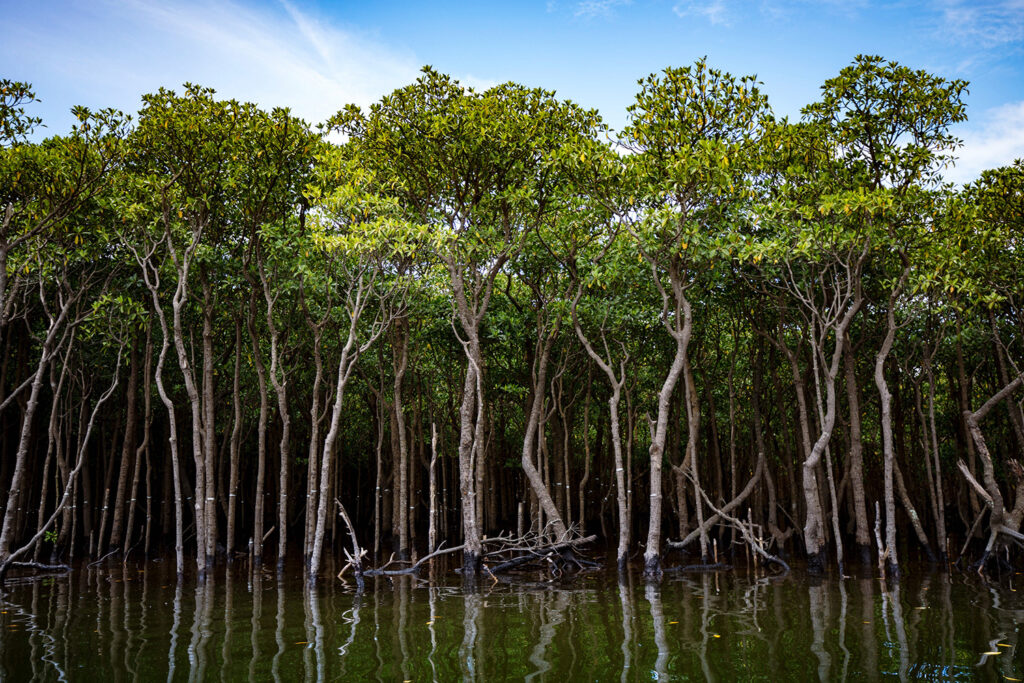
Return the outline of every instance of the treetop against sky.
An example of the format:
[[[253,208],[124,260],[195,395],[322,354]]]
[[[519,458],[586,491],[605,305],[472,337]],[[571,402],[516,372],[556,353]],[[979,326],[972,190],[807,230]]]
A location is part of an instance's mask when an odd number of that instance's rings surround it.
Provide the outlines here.
[[[706,55],[709,64],[738,75],[757,74],[777,114],[797,117],[802,106],[817,99],[820,85],[859,54],[877,54],[942,76],[969,80],[968,121],[953,130],[964,142],[957,168],[946,173],[949,180],[968,181],[984,169],[1005,165],[1024,154],[1024,2],[1020,0],[648,0],[554,0],[507,3],[332,2],[324,0],[167,0],[159,3],[142,0],[5,0],[1,11],[6,29],[0,45],[1,76],[31,82],[42,101],[34,110],[48,126],[40,134],[63,133],[73,121],[69,108],[77,104],[137,111],[142,94],[192,81],[215,88],[221,96],[255,102],[265,107],[286,106],[310,121],[323,121],[349,102],[363,106],[414,80],[425,63],[472,86],[484,87],[510,80],[551,89],[588,107],[596,107],[615,131],[623,127],[640,78],[666,67],[687,65]]]

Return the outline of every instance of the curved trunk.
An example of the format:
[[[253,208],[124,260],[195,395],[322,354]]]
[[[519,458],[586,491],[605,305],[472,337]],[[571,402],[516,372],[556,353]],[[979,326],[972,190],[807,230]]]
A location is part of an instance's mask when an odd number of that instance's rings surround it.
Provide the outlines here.
[[[689,301],[680,293],[676,295],[683,313],[681,326],[677,323],[672,335],[677,343],[674,358],[658,396],[658,416],[653,428],[651,445],[649,449],[650,467],[650,515],[646,547],[644,555],[644,575],[649,578],[657,578],[662,575],[661,558],[661,512],[663,496],[662,487],[662,464],[666,439],[671,397],[683,369],[692,328],[692,312]]]

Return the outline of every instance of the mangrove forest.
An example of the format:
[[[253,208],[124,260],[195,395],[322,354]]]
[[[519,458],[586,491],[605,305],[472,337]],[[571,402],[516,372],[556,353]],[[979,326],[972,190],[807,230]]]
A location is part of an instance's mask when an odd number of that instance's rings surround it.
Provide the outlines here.
[[[744,564],[779,573],[796,564],[813,573],[880,571],[895,579],[916,561],[995,574],[1021,568],[1024,462],[1024,162],[990,170],[963,187],[942,180],[956,158],[968,84],[873,56],[860,56],[827,81],[794,121],[774,114],[760,81],[720,71],[703,60],[642,78],[622,130],[611,130],[597,113],[542,89],[511,83],[475,90],[432,68],[367,108],[348,106],[316,125],[191,84],[146,94],[136,115],[76,108],[74,129],[43,137],[30,83],[0,80],[0,579],[110,558],[162,558],[173,573],[202,577],[231,562],[270,571],[300,557],[306,585],[414,573],[444,557],[468,580],[533,568],[556,577],[600,566],[635,567],[650,581],[680,569]]]

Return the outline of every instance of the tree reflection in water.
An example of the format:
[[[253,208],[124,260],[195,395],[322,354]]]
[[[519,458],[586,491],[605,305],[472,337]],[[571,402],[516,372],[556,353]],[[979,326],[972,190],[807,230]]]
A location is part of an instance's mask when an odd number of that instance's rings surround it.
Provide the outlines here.
[[[658,584],[641,583],[635,575],[582,574],[570,582],[550,583],[526,576],[517,583],[434,583],[409,576],[374,579],[361,594],[338,582],[306,583],[301,577],[235,568],[210,574],[205,581],[175,577],[172,565],[109,566],[11,584],[0,602],[0,673],[4,680],[110,679],[115,680],[460,680],[697,679],[726,681],[756,678],[795,680],[810,676],[825,680],[1024,678],[1018,630],[1024,621],[1024,592],[1019,575],[987,582],[977,575],[906,572],[899,585],[869,578],[811,580],[795,573],[783,579],[736,573],[671,576]],[[262,613],[267,599],[273,600],[272,613]]]

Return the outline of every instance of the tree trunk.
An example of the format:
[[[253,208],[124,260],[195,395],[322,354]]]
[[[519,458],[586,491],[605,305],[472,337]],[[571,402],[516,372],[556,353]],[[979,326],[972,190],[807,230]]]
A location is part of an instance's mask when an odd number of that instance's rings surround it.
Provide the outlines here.
[[[404,378],[408,365],[408,354],[409,336],[407,319],[402,318],[395,321],[393,343],[394,380],[393,387],[393,412],[395,431],[393,445],[397,445],[397,452],[393,453],[397,463],[395,488],[395,498],[398,511],[397,519],[398,527],[398,551],[399,559],[408,560],[410,556],[409,531],[409,462],[408,443],[403,393]]]
[[[849,455],[849,476],[853,501],[855,525],[855,543],[862,566],[871,566],[871,549],[870,528],[867,513],[863,469],[863,449],[860,398],[857,383],[854,350],[851,338],[847,333],[845,340],[844,364],[845,370],[845,385],[848,403],[850,448]]]
[[[255,566],[262,564],[263,556],[266,452],[267,423],[269,410],[266,374],[255,324],[255,291],[250,298],[247,325],[252,348],[253,362],[257,375],[257,386],[259,394],[259,413],[257,431],[258,450],[257,455],[257,470],[254,497],[254,512],[252,542],[252,560]]]
[[[138,388],[139,363],[138,358],[138,337],[134,334],[130,352],[130,372],[126,398],[126,423],[123,443],[114,505],[112,527],[110,537],[110,546],[114,548],[127,549],[122,547],[126,491],[128,484],[128,476],[133,460],[137,422],[136,396]]]
[[[651,444],[649,449],[650,467],[650,513],[646,547],[644,555],[644,575],[649,578],[659,578],[662,574],[661,560],[662,484],[662,463],[667,434],[668,419],[672,394],[683,370],[692,329],[692,312],[690,302],[682,295],[681,288],[677,285],[676,297],[677,307],[676,323],[670,331],[675,342],[675,354],[669,370],[658,394],[658,411],[652,434]]]
[[[547,373],[551,349],[558,330],[557,323],[554,329],[548,331],[546,338],[542,341],[538,339],[534,365],[531,369],[531,389],[532,401],[528,403],[529,409],[522,443],[521,462],[526,478],[546,517],[546,526],[551,526],[557,542],[567,540],[567,529],[556,505],[548,489],[533,462],[535,449],[539,439],[546,395]],[[538,326],[542,325],[538,315]]]
[[[203,487],[197,486],[197,499],[202,495],[202,511],[205,534],[202,554],[205,567],[212,567],[215,563],[217,531],[216,500],[216,422],[214,366],[216,362],[213,347],[213,315],[215,308],[215,302],[205,267],[200,270],[202,290],[203,312],[202,341],[203,363],[202,392],[203,418]]]
[[[228,562],[232,562],[235,549],[238,488],[240,451],[241,424],[242,418],[240,388],[240,376],[242,341],[241,319],[240,314],[235,320],[235,353],[232,386],[232,399],[233,421],[229,451],[228,511],[227,516],[226,539],[225,544]]]

